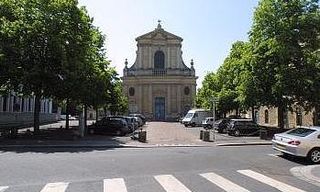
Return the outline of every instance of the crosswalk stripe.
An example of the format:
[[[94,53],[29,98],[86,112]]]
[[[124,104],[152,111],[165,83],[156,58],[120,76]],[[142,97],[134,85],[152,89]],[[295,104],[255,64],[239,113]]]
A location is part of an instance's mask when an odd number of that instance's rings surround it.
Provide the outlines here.
[[[124,179],[120,178],[116,178],[112,179],[104,179],[104,192],[127,192],[127,189],[125,184]]]
[[[221,176],[211,172],[212,173],[207,173],[199,174],[203,177],[216,185],[224,190],[228,192],[250,192],[250,191],[240,186]]]
[[[62,182],[58,182],[56,183],[50,183],[46,184],[44,188],[40,191],[43,192],[65,192],[66,188],[67,188],[69,183]]]
[[[7,186],[0,186],[0,192],[3,192],[10,187]]]
[[[262,174],[255,172],[251,170],[240,170],[236,171],[242,174],[252,178],[266,184],[275,188],[283,192],[305,192],[305,191],[289,185],[273,179]]]
[[[160,184],[165,190],[167,192],[192,192],[189,189],[173,176],[171,175],[156,175],[158,176],[154,176],[154,177]]]

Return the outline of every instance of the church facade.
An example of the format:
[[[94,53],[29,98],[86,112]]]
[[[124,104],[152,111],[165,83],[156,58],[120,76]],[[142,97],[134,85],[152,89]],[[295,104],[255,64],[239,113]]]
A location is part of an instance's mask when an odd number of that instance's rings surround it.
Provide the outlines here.
[[[128,62],[126,60],[122,78],[123,82],[123,92],[128,97],[129,107],[129,113],[141,113],[151,120],[166,121],[174,120],[183,115],[190,109],[192,108],[196,92],[196,78],[192,59],[190,68],[186,66],[182,58],[181,44],[184,39],[168,32],[163,29],[160,23],[159,23],[156,29],[148,33],[136,38],[137,44],[136,59],[132,66],[128,67]]]

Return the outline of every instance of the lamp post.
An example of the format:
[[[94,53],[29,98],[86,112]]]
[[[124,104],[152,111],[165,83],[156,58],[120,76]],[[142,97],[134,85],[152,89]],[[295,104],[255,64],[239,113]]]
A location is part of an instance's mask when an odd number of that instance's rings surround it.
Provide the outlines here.
[[[212,115],[213,113],[213,125],[216,119],[215,108],[218,101],[217,98],[213,97],[212,96],[211,100],[213,104],[212,107],[213,105],[212,113],[213,111]],[[216,139],[215,135],[215,131],[213,126],[212,124],[213,136],[213,141],[217,140]]]

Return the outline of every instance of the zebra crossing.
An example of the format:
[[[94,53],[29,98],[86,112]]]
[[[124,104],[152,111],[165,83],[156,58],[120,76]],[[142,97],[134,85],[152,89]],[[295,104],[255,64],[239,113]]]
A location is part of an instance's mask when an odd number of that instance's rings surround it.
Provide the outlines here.
[[[274,189],[272,191],[291,192],[307,192],[303,190],[259,173],[252,170],[237,170],[236,173],[243,176],[248,179],[258,182],[259,184],[266,185]],[[221,191],[232,192],[250,192],[243,183],[236,183],[235,179],[230,179],[213,172],[195,174],[196,176],[206,180],[211,184],[221,189]],[[156,175],[152,176],[155,181],[159,184],[159,191],[168,192],[192,192],[192,190],[188,188],[188,183],[184,183],[178,180],[174,175],[167,174],[165,175]],[[126,178],[111,178],[109,179],[103,179],[102,192],[130,192],[130,188],[126,186]],[[64,182],[58,182],[56,183],[48,183],[42,188],[40,192],[66,192],[73,191],[69,188],[72,183]],[[10,186],[0,186],[0,192],[10,192]]]

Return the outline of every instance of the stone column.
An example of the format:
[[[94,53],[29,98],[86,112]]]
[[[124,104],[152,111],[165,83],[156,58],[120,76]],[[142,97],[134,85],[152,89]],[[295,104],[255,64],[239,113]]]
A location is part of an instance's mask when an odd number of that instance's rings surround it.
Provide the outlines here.
[[[142,56],[142,52],[141,49],[143,48],[139,47],[138,48],[137,54],[138,60],[138,66],[142,65],[142,58],[141,60]]]
[[[177,85],[177,109],[179,114],[181,115],[181,100],[182,102],[181,97],[181,85]]]
[[[13,112],[14,98],[16,96],[11,96],[9,97],[10,99],[10,107],[9,112]]]
[[[148,112],[151,114],[153,114],[153,103],[152,88],[152,84],[149,84],[149,91],[148,95],[149,105],[148,104],[149,108]]]
[[[168,68],[172,68],[172,65],[170,61],[170,48],[168,45],[167,50],[167,60],[166,58],[167,62],[167,66]]]
[[[148,56],[149,60],[149,65],[148,63],[149,68],[153,68],[152,61],[153,57],[152,52],[152,48],[149,44],[148,50],[149,48],[149,52]]]
[[[49,104],[49,108],[48,113],[52,113],[52,100],[50,98]]]
[[[138,104],[138,112],[141,113],[142,111],[142,106],[143,108],[142,104],[143,102],[142,98],[143,100],[142,95],[142,85],[140,85],[142,84],[138,85],[138,93],[139,91],[137,101],[138,101],[137,106]]]
[[[19,112],[23,112],[24,107],[22,102],[23,98],[22,96],[20,99],[19,97],[20,103],[19,101],[20,105],[20,109]]]
[[[179,63],[180,57],[180,53],[179,55],[180,51],[178,47],[176,47],[176,61],[177,65],[179,68],[182,67],[180,61]]]
[[[165,116],[170,116],[171,118],[171,85],[167,85],[167,100],[166,98],[167,102],[167,105],[166,110],[167,108],[166,113],[167,115]]]

